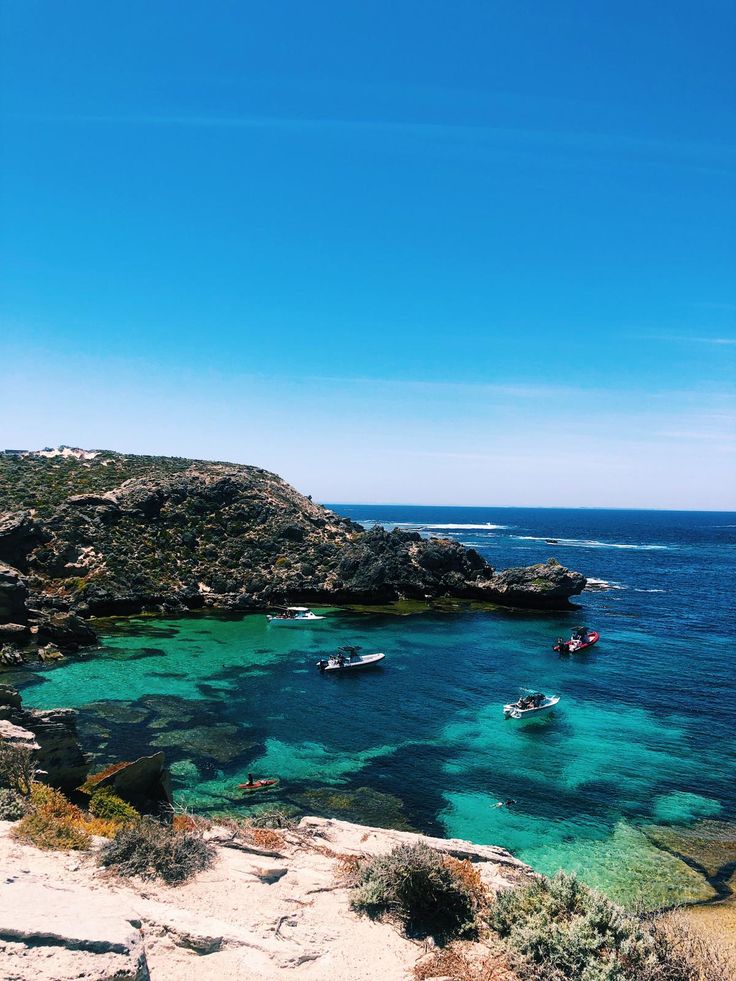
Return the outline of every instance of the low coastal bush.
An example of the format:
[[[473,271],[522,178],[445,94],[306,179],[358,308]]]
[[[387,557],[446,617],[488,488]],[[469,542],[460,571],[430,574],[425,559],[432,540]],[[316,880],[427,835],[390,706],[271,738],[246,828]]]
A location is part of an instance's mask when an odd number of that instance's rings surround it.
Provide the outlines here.
[[[207,842],[199,831],[177,831],[146,816],[131,824],[123,826],[111,841],[102,848],[99,862],[104,866],[114,868],[118,874],[125,877],[138,876],[147,879],[159,878],[172,885],[180,884],[213,864],[216,853],[214,846]]]
[[[30,805],[27,799],[16,791],[8,788],[2,788],[0,791],[0,820],[9,821],[15,821],[24,817],[30,811]]]
[[[84,850],[90,846],[92,836],[112,837],[120,826],[118,821],[89,814],[70,802],[61,791],[40,783],[33,783],[28,802],[29,810],[12,832],[18,839],[45,849],[64,850]]]
[[[357,889],[351,903],[352,907],[375,918],[387,916],[397,919],[408,935],[418,937],[432,936],[440,943],[455,938],[472,936],[476,930],[477,915],[485,895],[482,885],[465,865],[419,842],[415,845],[399,845],[388,854],[368,858],[361,863],[356,872]]]
[[[682,931],[668,926],[666,920],[646,921],[625,911],[578,881],[574,876],[558,873],[554,878],[539,880],[528,886],[500,893],[491,909],[489,923],[506,941],[518,972],[529,981],[677,981],[722,981],[727,976],[719,970],[716,952],[705,953],[705,941],[685,938]]]

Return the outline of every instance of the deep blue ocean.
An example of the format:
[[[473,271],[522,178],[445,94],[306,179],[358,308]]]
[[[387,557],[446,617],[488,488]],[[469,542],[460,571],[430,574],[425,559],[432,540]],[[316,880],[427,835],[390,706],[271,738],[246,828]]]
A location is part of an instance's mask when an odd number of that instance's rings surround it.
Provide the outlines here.
[[[269,629],[262,615],[226,618],[134,619],[111,625],[101,650],[63,665],[16,673],[27,705],[76,705],[84,743],[98,763],[164,748],[171,761],[179,800],[206,812],[245,810],[235,786],[249,772],[281,779],[269,803],[506,846],[544,873],[569,868],[618,899],[659,904],[712,898],[711,875],[736,839],[736,693],[734,591],[736,584],[736,515],[732,513],[337,505],[333,509],[366,525],[375,522],[453,538],[476,549],[497,568],[556,559],[591,579],[574,612],[554,613],[460,609],[452,614],[414,604],[411,613],[329,610],[322,624],[306,629]],[[357,677],[323,677],[313,668],[316,657],[349,641],[386,654],[384,669]],[[523,686],[562,695],[557,710],[535,725],[503,720],[502,708]],[[581,622],[600,631],[601,642],[587,653],[562,659],[550,650],[555,639]]]

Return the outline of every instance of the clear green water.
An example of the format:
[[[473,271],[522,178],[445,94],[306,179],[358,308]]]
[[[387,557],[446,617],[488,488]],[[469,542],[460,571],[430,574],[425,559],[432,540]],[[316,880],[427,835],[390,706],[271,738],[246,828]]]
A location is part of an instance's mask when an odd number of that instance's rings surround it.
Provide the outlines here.
[[[328,611],[328,620],[311,628],[269,629],[263,616],[122,621],[107,634],[102,650],[62,665],[15,675],[29,706],[77,706],[83,743],[99,764],[164,748],[172,766],[177,799],[202,812],[243,811],[254,804],[235,790],[248,773],[281,778],[279,788],[260,798],[313,812],[503,845],[543,872],[569,868],[617,899],[654,905],[707,899],[715,894],[701,872],[676,856],[683,830],[716,825],[725,845],[733,839],[734,788],[736,784],[729,633],[723,622],[708,622],[708,642],[693,653],[693,610],[678,614],[668,593],[645,594],[665,557],[650,551],[645,566],[622,551],[615,554],[615,569],[601,559],[583,571],[643,585],[640,591],[586,594],[584,614],[426,613],[409,616]],[[387,654],[383,670],[351,677],[322,677],[313,665],[319,656],[349,641]],[[521,685],[563,694],[557,711],[536,724],[503,720],[501,705],[516,695]],[[549,645],[581,618],[600,628],[603,640],[591,653],[563,660],[552,653]],[[684,575],[691,576],[692,561],[679,556]],[[678,626],[678,615],[691,623],[689,637]],[[496,802],[512,798],[516,805],[498,808]],[[602,541],[600,526],[587,536]]]

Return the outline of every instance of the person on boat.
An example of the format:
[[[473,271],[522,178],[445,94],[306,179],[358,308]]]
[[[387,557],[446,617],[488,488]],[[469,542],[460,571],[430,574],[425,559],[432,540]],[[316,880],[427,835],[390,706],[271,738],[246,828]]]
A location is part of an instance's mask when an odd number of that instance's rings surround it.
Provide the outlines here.
[[[254,786],[254,778],[252,773],[248,773],[248,777],[247,786],[251,787]]]
[[[342,668],[345,663],[345,655],[341,652],[339,652],[337,658],[338,665]]]

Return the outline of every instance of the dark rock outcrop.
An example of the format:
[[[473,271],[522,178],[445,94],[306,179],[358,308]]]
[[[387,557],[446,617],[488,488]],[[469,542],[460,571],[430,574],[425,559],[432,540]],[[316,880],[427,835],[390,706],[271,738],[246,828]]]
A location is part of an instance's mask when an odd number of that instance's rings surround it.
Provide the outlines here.
[[[162,751],[149,756],[111,768],[109,773],[99,779],[95,776],[91,777],[95,790],[108,788],[142,813],[157,813],[171,811],[173,804],[170,773],[165,765],[165,756]]]
[[[26,602],[28,594],[27,586],[18,570],[0,561],[0,623],[18,622],[22,624],[26,622],[27,618]]]
[[[46,536],[42,528],[38,526],[31,515],[26,512],[20,512],[7,515],[0,519],[0,558],[11,565],[20,569],[24,569],[26,559],[31,550],[43,542]]]
[[[78,617],[160,610],[174,612],[202,608],[248,611],[287,601],[383,603],[403,597],[447,596],[484,600],[512,605],[564,608],[585,586],[584,578],[555,564],[498,573],[474,550],[444,539],[425,539],[415,532],[364,528],[318,505],[273,474],[253,467],[166,458],[135,457],[99,452],[92,459],[23,457],[0,458],[0,508],[8,512],[0,522],[0,561],[14,561],[16,568],[0,567],[0,623],[30,623],[38,642],[70,651],[95,639]]]
[[[96,643],[97,636],[94,630],[80,617],[71,613],[52,613],[46,617],[42,617],[34,631],[40,644],[45,645],[50,643],[56,646],[60,651],[72,653],[83,647]]]
[[[559,608],[565,605],[570,596],[578,594],[585,588],[586,580],[580,573],[570,571],[551,558],[548,562],[527,567],[513,568],[497,573],[491,581],[490,587],[497,597],[499,602],[507,605],[540,608]]]
[[[89,767],[78,740],[76,728],[76,711],[72,709],[30,710],[22,708],[22,699],[18,692],[10,686],[0,685],[0,738],[27,745],[34,750],[35,761],[44,781],[63,790],[74,790],[85,780]]]

